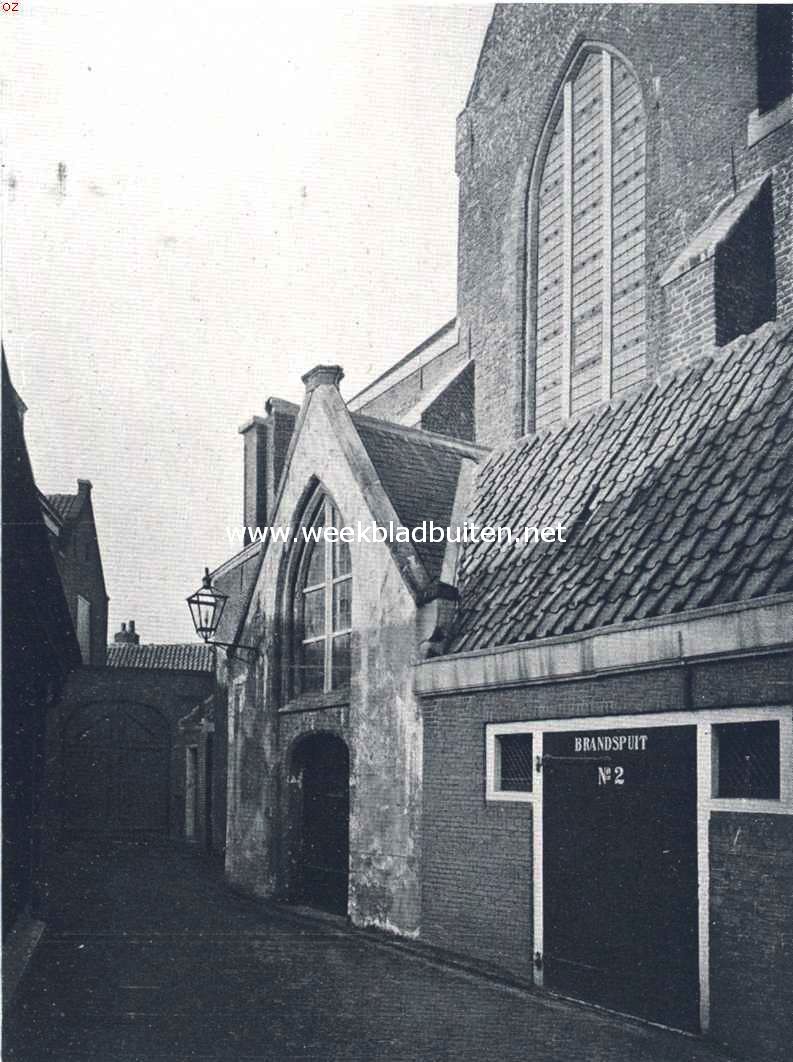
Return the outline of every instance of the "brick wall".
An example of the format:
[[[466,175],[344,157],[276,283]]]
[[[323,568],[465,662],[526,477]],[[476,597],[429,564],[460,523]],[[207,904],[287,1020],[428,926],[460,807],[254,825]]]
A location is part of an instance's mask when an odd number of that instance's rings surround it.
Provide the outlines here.
[[[475,437],[475,380],[474,363],[470,363],[455,379],[423,412],[420,425],[423,429],[458,438],[473,441]]]
[[[485,802],[485,729],[486,723],[711,708],[789,704],[793,699],[793,654],[786,652],[617,675],[424,699],[423,861],[421,879],[422,939],[433,945],[495,965],[514,977],[530,979],[532,957],[532,807],[528,804]],[[713,1035],[747,1058],[782,1061],[790,1041],[793,983],[789,927],[793,922],[793,822],[789,816],[714,813],[711,826],[712,926],[711,959]]]
[[[718,346],[726,345],[739,335],[750,333],[765,322],[776,317],[776,283],[774,249],[774,222],[772,189],[770,185],[765,185],[757,198],[747,210],[728,237],[716,249],[714,268],[714,286],[716,326],[715,341]]]
[[[763,1062],[786,1062],[793,1042],[793,862],[793,816],[714,814],[711,821],[711,977],[712,999],[711,1030],[714,1037],[728,1044],[740,1057]]]
[[[642,91],[647,122],[646,175],[646,232],[648,375],[663,371],[682,358],[712,351],[703,337],[712,324],[702,303],[701,284],[714,282],[708,271],[671,291],[660,288],[659,278],[721,202],[731,197],[734,177],[739,188],[767,170],[773,171],[778,313],[793,309],[793,226],[790,222],[793,127],[789,123],[747,148],[748,115],[756,108],[754,7],[734,5],[572,5],[498,5],[495,11],[467,106],[457,124],[457,167],[460,179],[459,289],[458,316],[461,335],[468,335],[477,366],[477,441],[497,445],[522,434],[522,396],[524,387],[527,196],[533,161],[550,108],[572,57],[584,40],[601,41],[613,46],[632,64]],[[699,304],[686,310],[685,295],[691,293]],[[751,271],[743,280],[754,283]]]
[[[184,836],[184,797],[185,769],[184,736],[179,732],[178,723],[198,702],[203,700],[212,692],[213,676],[209,673],[173,672],[157,670],[110,668],[85,668],[71,676],[57,705],[48,718],[47,731],[48,778],[47,783],[47,828],[51,839],[58,838],[64,826],[63,790],[66,783],[62,750],[62,738],[67,719],[82,706],[96,703],[144,705],[158,712],[166,722],[170,737],[168,835],[180,841]],[[96,807],[96,830],[102,833],[104,808]],[[146,785],[145,777],[140,777],[140,785]]]

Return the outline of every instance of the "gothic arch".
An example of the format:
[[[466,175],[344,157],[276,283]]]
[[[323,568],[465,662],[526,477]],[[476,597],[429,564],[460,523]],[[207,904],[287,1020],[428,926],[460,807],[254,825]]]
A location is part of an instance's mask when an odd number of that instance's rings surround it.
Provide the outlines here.
[[[645,370],[646,275],[644,245],[645,210],[644,199],[647,112],[641,85],[631,62],[609,43],[593,40],[577,41],[564,71],[550,92],[547,117],[532,160],[529,181],[524,185],[526,227],[522,250],[523,324],[524,431],[538,430],[555,420],[573,416],[639,381]],[[561,218],[553,217],[553,183],[558,178]],[[585,202],[589,195],[591,210],[574,214],[574,201]],[[562,283],[552,275],[557,258],[561,258]],[[587,334],[587,298],[594,306]],[[592,248],[591,235],[598,227],[603,231]],[[593,196],[585,181],[601,183]],[[575,111],[579,92],[582,103],[580,113]],[[594,118],[584,116],[588,106]],[[585,311],[578,321],[575,310]]]

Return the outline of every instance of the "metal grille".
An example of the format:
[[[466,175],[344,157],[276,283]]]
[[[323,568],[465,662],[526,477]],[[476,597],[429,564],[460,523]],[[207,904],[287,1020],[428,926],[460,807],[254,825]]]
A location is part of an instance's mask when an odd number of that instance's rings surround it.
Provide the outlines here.
[[[739,724],[725,724],[713,726],[716,739],[717,771],[717,796],[733,798],[780,799],[780,752],[779,723],[774,721]]]
[[[500,761],[500,789],[505,792],[532,792],[533,773],[532,734],[515,734],[513,735],[502,735],[498,737]]]

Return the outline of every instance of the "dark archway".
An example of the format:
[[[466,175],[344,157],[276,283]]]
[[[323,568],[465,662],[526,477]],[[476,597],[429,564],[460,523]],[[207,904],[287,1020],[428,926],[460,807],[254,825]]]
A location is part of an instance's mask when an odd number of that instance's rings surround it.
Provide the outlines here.
[[[303,738],[296,744],[292,757],[290,776],[297,789],[294,809],[298,820],[295,840],[292,891],[294,900],[337,914],[347,914],[349,859],[349,752],[344,740],[330,733],[318,733]]]

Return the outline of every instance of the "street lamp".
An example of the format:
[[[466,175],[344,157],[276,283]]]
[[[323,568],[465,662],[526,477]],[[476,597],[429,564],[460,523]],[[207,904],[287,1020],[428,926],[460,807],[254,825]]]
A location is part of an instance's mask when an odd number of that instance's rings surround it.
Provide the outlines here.
[[[213,637],[217,630],[229,597],[212,586],[210,571],[206,567],[201,587],[187,598],[188,605],[196,632],[206,644],[223,647],[229,650],[244,649],[258,656],[258,648],[216,641]]]

